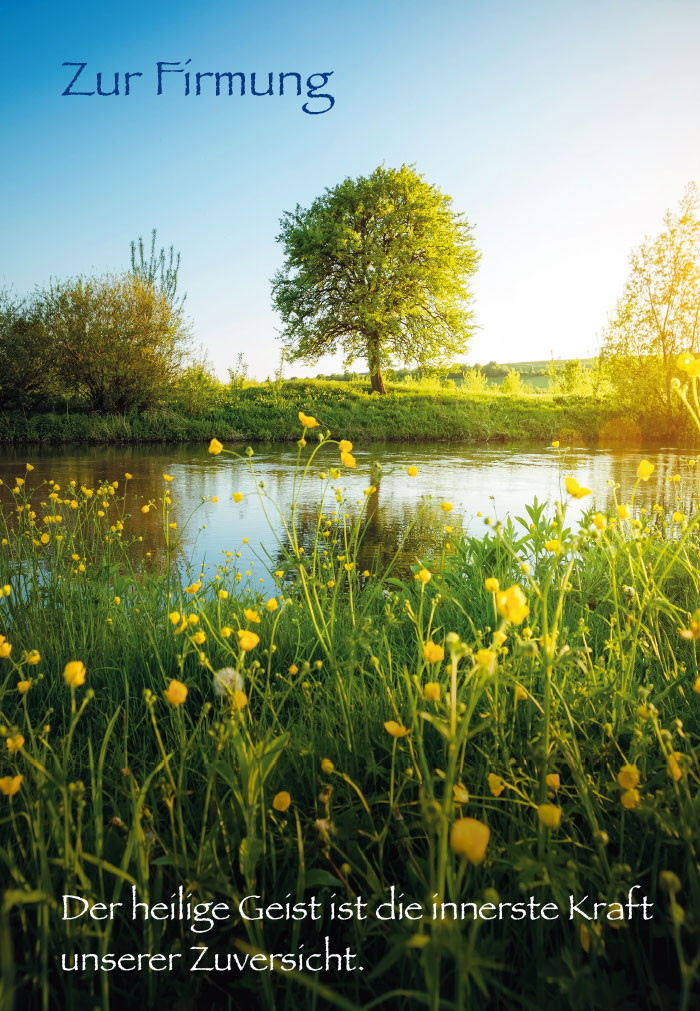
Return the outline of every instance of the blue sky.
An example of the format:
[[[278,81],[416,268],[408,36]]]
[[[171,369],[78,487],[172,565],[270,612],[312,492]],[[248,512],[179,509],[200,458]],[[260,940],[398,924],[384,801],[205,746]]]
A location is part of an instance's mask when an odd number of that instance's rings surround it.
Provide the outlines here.
[[[700,6],[696,0],[593,0],[587,3],[545,0],[301,2],[136,2],[8,3],[2,10],[0,97],[3,149],[0,165],[0,282],[24,291],[49,278],[127,268],[130,240],[157,227],[160,240],[182,252],[181,281],[198,338],[221,375],[242,351],[259,379],[274,373],[280,353],[269,283],[283,256],[275,240],[282,211],[310,203],[326,187],[384,164],[414,163],[427,180],[449,193],[474,226],[482,261],[473,285],[480,328],[467,358],[475,362],[591,354],[625,281],[629,252],[643,237],[659,230],[664,209],[676,204],[688,180],[700,180],[700,65],[697,58]],[[167,79],[163,95],[156,96],[155,62],[188,60],[191,72],[224,71],[310,73],[333,71],[328,86],[336,105],[324,115],[306,115],[299,97],[184,95],[180,76]],[[129,96],[61,97],[69,79],[63,61],[87,61],[86,83],[102,70],[107,91],[115,71],[142,71]],[[339,368],[340,360],[324,359],[313,370],[291,365],[286,373],[307,374]]]

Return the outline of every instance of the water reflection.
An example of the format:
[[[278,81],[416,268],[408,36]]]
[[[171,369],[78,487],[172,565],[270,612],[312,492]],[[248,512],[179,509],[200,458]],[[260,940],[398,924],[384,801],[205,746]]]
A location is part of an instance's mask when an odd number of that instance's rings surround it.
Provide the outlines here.
[[[613,505],[611,482],[620,486],[619,501],[630,501],[640,454],[609,450],[570,449],[565,451],[531,446],[496,447],[438,443],[416,445],[376,444],[356,448],[357,470],[342,469],[340,480],[326,487],[324,515],[355,514],[371,483],[375,488],[366,501],[366,530],[358,564],[370,570],[377,559],[386,565],[409,530],[399,561],[399,569],[437,553],[446,539],[445,525],[451,526],[453,540],[463,532],[480,534],[485,517],[521,516],[534,497],[552,502],[564,497],[564,476],[571,473],[594,495],[569,504],[571,520],[594,502],[600,510]],[[264,483],[260,498],[246,461],[208,455],[206,446],[176,446],[59,448],[48,451],[32,448],[0,456],[0,478],[12,485],[16,476],[26,477],[37,503],[47,492],[35,486],[50,478],[66,490],[71,480],[95,488],[100,482],[118,480],[122,491],[125,472],[134,476],[128,483],[125,533],[144,537],[139,549],[152,552],[153,564],[159,564],[160,517],[156,508],[143,515],[140,506],[162,496],[165,489],[164,472],[174,476],[168,487],[173,500],[182,556],[213,570],[229,550],[245,579],[258,586],[268,559],[276,565],[281,555],[277,538],[284,539],[281,517],[289,517],[295,481],[296,447],[269,445],[257,448],[253,458],[256,474]],[[691,509],[693,484],[687,455],[663,447],[643,453],[657,467],[649,481],[641,484],[635,502],[648,507],[655,503],[677,508],[676,495],[681,495],[681,511]],[[323,482],[318,475],[339,464],[336,446],[321,449],[298,498],[297,521],[307,552],[313,543]],[[342,506],[335,502],[333,488],[341,487],[346,497]],[[446,515],[440,508],[441,501],[451,501],[454,510]],[[418,476],[408,477],[406,467],[417,465]],[[36,469],[27,476],[24,464],[30,461]],[[684,477],[680,484],[668,479],[679,473]],[[383,466],[380,477],[372,466],[378,461]],[[235,503],[233,494],[244,496]]]

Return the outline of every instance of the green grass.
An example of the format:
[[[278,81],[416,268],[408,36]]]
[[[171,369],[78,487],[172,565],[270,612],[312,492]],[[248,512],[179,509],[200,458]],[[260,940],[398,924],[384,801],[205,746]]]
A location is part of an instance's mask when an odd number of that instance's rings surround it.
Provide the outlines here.
[[[364,512],[343,501],[337,444],[319,447],[308,437],[297,478],[317,451],[329,472],[322,515],[303,531],[284,516],[274,607],[249,589],[233,558],[208,580],[182,571],[167,493],[161,503],[164,542],[157,558],[142,557],[129,491],[41,488],[46,507],[33,517],[25,488],[3,495],[0,582],[12,587],[0,605],[2,632],[13,645],[1,663],[0,710],[4,737],[0,777],[24,776],[14,797],[0,796],[0,855],[5,885],[0,928],[3,1008],[174,1006],[240,1007],[253,1000],[263,1008],[573,1008],[692,1007],[697,1000],[700,824],[698,745],[700,706],[695,639],[681,638],[700,594],[698,521],[660,523],[656,512],[629,520],[585,518],[580,528],[536,505],[481,540],[444,541],[439,557],[422,560],[411,573],[357,571]],[[256,894],[265,902],[318,898],[325,908],[323,921],[246,921],[239,915],[201,935],[175,921],[61,920],[61,895],[78,894],[100,902],[129,901],[132,884],[142,902],[168,902],[180,883],[201,902],[237,903]],[[523,921],[434,922],[431,902],[554,902],[568,916],[569,897],[622,903],[636,883],[654,905],[654,922]],[[317,951],[327,935],[333,951],[357,951],[364,973],[190,973],[191,945],[204,944],[221,953]],[[128,952],[179,954],[173,972],[60,972],[60,956]],[[393,886],[429,913],[420,919],[331,921],[330,902],[365,900],[373,911]],[[244,695],[215,694],[215,671],[235,667],[243,679]],[[486,590],[485,576],[522,589],[528,614],[514,592],[502,600]],[[69,687],[61,674],[69,660],[86,664],[85,683]],[[463,836],[490,831],[485,850],[464,855]],[[188,687],[187,700],[175,707],[163,697],[172,679]],[[686,512],[694,484],[686,478],[677,507]]]
[[[214,435],[228,440],[253,441],[281,441],[298,439],[298,410],[313,414],[333,433],[351,439],[416,441],[434,439],[500,442],[531,439],[545,442],[558,437],[596,444],[601,427],[614,415],[613,407],[585,397],[551,397],[535,395],[504,396],[496,393],[466,394],[458,390],[412,389],[396,384],[385,397],[372,396],[364,388],[349,383],[308,381],[249,386],[232,395],[226,404],[188,412],[160,409],[123,417],[69,412],[24,415],[21,411],[3,414],[0,441],[9,444],[105,443],[209,440]]]

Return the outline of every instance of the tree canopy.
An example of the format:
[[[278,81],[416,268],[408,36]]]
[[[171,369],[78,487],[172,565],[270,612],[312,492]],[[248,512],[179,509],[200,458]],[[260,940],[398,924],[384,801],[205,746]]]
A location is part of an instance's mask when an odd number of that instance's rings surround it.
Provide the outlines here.
[[[687,186],[676,212],[668,210],[664,217],[664,228],[656,238],[647,238],[631,253],[629,278],[605,333],[601,349],[601,357],[621,404],[637,411],[654,412],[667,429],[674,421],[674,404],[671,391],[671,381],[676,371],[676,361],[679,354],[686,351],[697,353],[700,342],[700,220],[698,216],[698,192],[694,183]]]
[[[285,263],[272,280],[273,301],[283,320],[282,338],[287,360],[313,364],[322,356],[341,349],[348,367],[357,358],[366,358],[375,392],[386,392],[381,370],[396,361],[428,367],[451,362],[456,354],[464,353],[474,328],[469,279],[477,269],[479,259],[468,220],[452,210],[452,199],[427,182],[409,165],[396,170],[379,167],[367,177],[349,178],[320,196],[306,209],[299,206],[283,215],[278,240],[284,245]]]

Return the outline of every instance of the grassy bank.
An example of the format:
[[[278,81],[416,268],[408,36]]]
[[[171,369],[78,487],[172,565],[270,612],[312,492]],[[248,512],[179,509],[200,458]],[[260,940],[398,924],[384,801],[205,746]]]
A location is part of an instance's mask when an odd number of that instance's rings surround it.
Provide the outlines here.
[[[150,411],[126,416],[88,414],[73,410],[31,414],[9,412],[2,415],[0,442],[17,445],[30,444],[206,441],[215,434],[220,438],[247,442],[296,440],[298,436],[298,412],[300,408],[318,418],[331,432],[351,439],[419,441],[423,439],[456,439],[478,442],[534,439],[545,442],[557,438],[598,445],[599,433],[614,415],[613,407],[585,397],[507,396],[495,393],[471,394],[455,390],[411,390],[396,385],[386,397],[372,396],[361,388],[346,383],[302,381],[245,387],[215,407]]]
[[[391,571],[357,571],[364,507],[344,500],[338,445],[310,446],[304,458],[311,481],[322,466],[328,472],[317,522],[302,531],[286,516],[274,597],[260,598],[236,568],[235,547],[217,572],[182,575],[170,512],[175,483],[151,507],[162,514],[163,540],[158,563],[138,552],[141,513],[121,486],[46,488],[43,514],[27,508],[27,484],[3,490],[0,566],[2,633],[0,851],[5,887],[0,930],[4,1008],[162,1006],[300,1008],[574,1008],[691,1008],[698,996],[700,702],[696,651],[700,529],[685,516],[690,477],[679,482],[676,517],[635,513],[633,488],[620,490],[629,507],[607,517],[590,512],[575,530],[561,513],[532,508],[523,523],[455,544],[447,528],[439,558],[417,560],[411,580],[396,580]],[[141,902],[170,904],[180,885],[200,903],[225,903],[228,918],[210,922],[211,906],[199,908],[200,921],[131,918],[131,888]],[[146,952],[173,955],[172,971],[128,971],[62,970],[60,962]],[[239,903],[246,896],[259,896],[245,908],[317,901],[321,919],[245,919]],[[125,904],[114,918],[62,920],[63,894]],[[324,951],[327,937],[331,952],[351,952],[362,966],[325,972],[300,964],[300,954]],[[277,954],[276,972],[214,968],[213,952],[222,960]],[[381,915],[393,885],[415,918]],[[190,971],[201,945],[207,946],[206,971]],[[627,902],[652,902],[653,921]],[[532,902],[532,915],[516,916],[514,904]],[[607,903],[597,920],[589,920],[594,902]],[[340,902],[352,915],[333,919]]]

